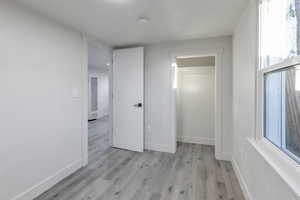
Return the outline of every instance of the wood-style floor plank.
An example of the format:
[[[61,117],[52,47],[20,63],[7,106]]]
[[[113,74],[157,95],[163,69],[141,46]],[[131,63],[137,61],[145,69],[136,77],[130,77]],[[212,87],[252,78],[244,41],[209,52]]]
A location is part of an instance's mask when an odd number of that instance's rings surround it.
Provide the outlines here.
[[[91,131],[89,141],[89,165],[78,171],[35,199],[36,200],[245,200],[230,162],[221,161],[217,161],[214,156],[214,148],[211,146],[192,144],[178,143],[177,153],[173,154],[159,152],[147,151],[140,153],[118,149],[110,148],[107,141],[108,122],[104,120],[99,123],[93,122],[90,126]],[[97,126],[102,128],[97,130]]]

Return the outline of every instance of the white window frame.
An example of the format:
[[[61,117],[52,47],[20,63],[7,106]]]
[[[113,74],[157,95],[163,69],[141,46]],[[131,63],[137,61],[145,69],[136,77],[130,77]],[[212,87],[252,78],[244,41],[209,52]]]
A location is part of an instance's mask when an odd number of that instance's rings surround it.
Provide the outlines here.
[[[294,66],[300,65],[300,56],[295,57],[290,59],[287,59],[281,63],[276,64],[272,66],[257,70],[257,122],[257,130],[256,139],[259,140],[265,140],[265,142],[271,143],[274,147],[279,149],[286,156],[298,165],[300,163],[291,158],[294,155],[292,155],[280,148],[279,148],[266,138],[264,134],[264,110],[265,112],[264,105],[264,96],[265,98],[264,90],[265,86],[264,85],[264,78],[265,74],[272,72],[289,67]]]
[[[259,13],[257,16],[257,54],[256,77],[256,132],[254,140],[249,139],[249,141],[256,150],[265,160],[279,175],[283,180],[287,183],[294,193],[296,199],[300,199],[300,165],[286,153],[282,150],[276,146],[269,140],[264,136],[264,75],[269,72],[292,66],[299,65],[300,63],[300,56],[289,58],[285,60],[280,63],[263,68],[261,68],[260,57],[260,5],[261,0],[257,0],[257,13]]]
[[[300,64],[300,56],[295,57],[287,59],[280,63],[266,68],[261,68],[260,57],[260,4],[261,0],[255,0],[256,8],[256,41],[257,39],[256,49],[257,53],[256,54],[256,85],[255,84],[256,91],[256,95],[255,100],[256,108],[255,133],[254,138],[249,138],[248,141],[252,146],[255,150],[278,175],[289,186],[293,192],[294,199],[300,199],[300,165],[294,160],[280,149],[264,137],[264,75],[266,73],[289,66]]]
[[[256,129],[255,140],[263,146],[267,147],[277,155],[274,155],[283,160],[284,160],[290,165],[294,166],[298,168],[300,167],[299,163],[294,159],[286,152],[279,148],[268,139],[264,135],[264,78],[265,74],[271,72],[285,68],[293,66],[300,65],[300,56],[296,56],[291,58],[288,58],[277,64],[271,65],[263,68],[261,67],[260,50],[261,50],[260,31],[261,19],[260,0],[258,0],[257,7],[258,11],[257,22],[257,35],[258,41],[257,62],[256,73],[257,71],[256,78],[256,116]]]
[[[288,155],[288,153],[279,148],[268,139],[264,135],[264,75],[269,72],[296,65],[300,64],[300,56],[288,59],[278,64],[268,67],[262,69],[257,67],[256,86],[257,91],[256,98],[256,132],[254,140],[249,140],[252,145],[255,149],[266,161],[279,175],[283,179],[285,183],[287,183],[294,193],[296,199],[300,199],[300,164]]]

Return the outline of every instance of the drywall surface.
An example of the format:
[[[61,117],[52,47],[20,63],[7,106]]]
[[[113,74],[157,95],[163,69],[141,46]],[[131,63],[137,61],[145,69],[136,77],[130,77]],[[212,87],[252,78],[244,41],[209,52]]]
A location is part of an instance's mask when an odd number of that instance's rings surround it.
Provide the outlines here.
[[[209,51],[218,49],[223,51],[222,62],[222,105],[222,115],[223,119],[222,128],[223,135],[222,140],[222,152],[230,156],[232,144],[232,61],[232,39],[229,35],[225,37],[215,38],[172,42],[166,43],[149,45],[145,47],[145,110],[146,148],[155,150],[172,152],[172,148],[173,142],[171,141],[173,137],[172,132],[172,110],[170,106],[171,99],[173,95],[171,91],[172,85],[172,76],[170,72],[172,65],[171,55],[175,52]]]
[[[255,132],[255,97],[256,55],[256,46],[257,42],[256,35],[256,21],[257,13],[255,0],[249,1],[249,5],[245,9],[235,30],[233,40],[233,56],[234,60],[233,75],[233,113],[234,143],[233,163],[245,193],[247,200],[263,200],[267,199],[278,200],[292,200],[297,199],[291,189],[273,168],[268,163],[251,143],[247,138],[254,138]]]
[[[105,69],[111,66],[112,66],[112,48],[109,46],[97,40],[93,39],[89,39],[88,42],[88,60],[89,66],[100,68],[105,68]]]
[[[82,139],[83,125],[82,121],[83,111],[83,73],[86,45],[80,33],[72,31],[31,12],[11,1],[0,1],[0,8],[0,89],[1,93],[0,106],[0,132],[1,138],[0,143],[0,158],[1,162],[0,171],[0,199],[6,200],[15,199],[29,200],[47,189],[58,181],[81,167],[82,163]]]
[[[215,71],[214,66],[201,66],[196,67],[179,67],[177,74],[177,93],[176,101],[177,121],[177,137],[178,141],[210,145],[214,145],[214,128],[215,122],[214,118],[215,112]]]

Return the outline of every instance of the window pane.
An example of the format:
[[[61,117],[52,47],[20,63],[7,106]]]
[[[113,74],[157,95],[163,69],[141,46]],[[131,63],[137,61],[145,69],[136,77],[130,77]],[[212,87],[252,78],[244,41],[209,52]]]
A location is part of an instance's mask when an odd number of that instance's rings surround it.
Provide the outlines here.
[[[282,62],[284,59],[295,56],[300,55],[300,37],[299,39],[300,31],[300,24],[297,22],[300,22],[300,0],[262,0],[260,7],[260,52],[261,66],[262,68]]]
[[[280,147],[281,145],[281,135],[282,129],[281,131],[282,119],[282,85],[282,73],[280,72],[274,72],[276,73],[271,73],[265,76],[265,82],[265,120],[265,136],[269,139],[275,144]]]
[[[286,76],[286,120],[285,125],[286,123],[285,145],[284,147],[289,151],[299,157],[300,157],[300,84],[300,72],[300,68],[295,67],[291,68],[285,72]]]
[[[265,137],[285,152],[295,160],[299,161],[300,153],[300,67],[289,67],[284,69],[268,73],[264,75],[265,89],[264,95],[265,103],[265,126]]]

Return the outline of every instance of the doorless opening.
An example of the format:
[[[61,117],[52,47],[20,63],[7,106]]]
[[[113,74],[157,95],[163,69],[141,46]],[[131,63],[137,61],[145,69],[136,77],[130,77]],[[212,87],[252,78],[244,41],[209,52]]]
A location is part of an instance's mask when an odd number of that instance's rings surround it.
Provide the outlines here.
[[[215,64],[215,56],[204,56],[202,57],[199,56],[195,57],[176,57],[177,71],[177,80],[176,103],[177,138],[177,141],[188,143],[211,145],[215,144],[214,134],[215,130]]]
[[[171,53],[171,60],[170,70],[171,78],[170,83],[171,99],[170,103],[171,117],[172,146],[173,152],[176,152],[177,142],[178,141],[215,145],[215,157],[219,160],[225,160],[228,158],[222,152],[223,147],[222,142],[223,135],[222,130],[223,117],[222,116],[222,61],[223,49],[201,50],[189,50],[184,49]],[[184,88],[179,88],[180,84],[184,84]],[[201,91],[207,95],[201,96]],[[185,94],[181,96],[180,91]],[[184,102],[179,103],[183,99]],[[197,113],[193,111],[197,109]],[[198,124],[202,124],[201,128]],[[195,93],[192,93],[193,89]]]

